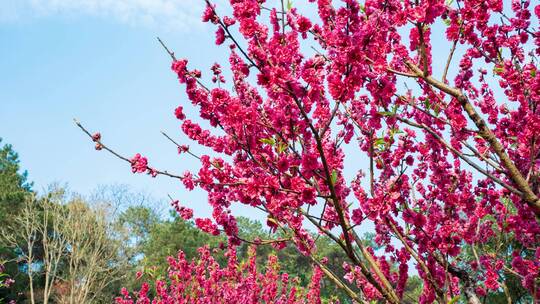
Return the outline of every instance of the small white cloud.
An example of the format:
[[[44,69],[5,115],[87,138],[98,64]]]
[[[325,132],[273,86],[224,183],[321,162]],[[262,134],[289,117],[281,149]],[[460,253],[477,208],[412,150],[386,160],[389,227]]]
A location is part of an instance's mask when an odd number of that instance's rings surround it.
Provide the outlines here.
[[[32,18],[67,15],[73,16],[82,15],[87,15],[105,18],[112,18],[120,22],[134,26],[141,26],[174,30],[186,30],[201,25],[201,14],[205,7],[204,1],[200,0],[14,0],[0,0],[1,9],[0,14],[0,21],[9,22],[20,20],[28,20]],[[220,4],[224,0],[219,0]]]

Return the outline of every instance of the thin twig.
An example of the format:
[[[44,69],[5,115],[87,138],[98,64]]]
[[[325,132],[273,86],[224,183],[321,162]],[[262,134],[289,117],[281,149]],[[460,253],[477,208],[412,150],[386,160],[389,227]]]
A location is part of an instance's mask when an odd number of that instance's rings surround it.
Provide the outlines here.
[[[103,149],[107,151],[123,161],[128,162],[131,166],[132,162],[132,161],[116,152],[104,144],[103,143],[102,141],[98,139],[94,139],[91,133],[76,119],[74,119],[75,124],[94,141]],[[162,175],[181,180],[183,180],[183,177],[175,174],[172,174],[166,171],[157,170],[157,169],[146,166],[145,170],[154,172],[159,175]]]
[[[161,37],[157,37],[157,39],[162,46],[170,56],[174,62],[175,61],[177,60],[175,56],[174,52],[170,51],[168,48],[160,38]]]
[[[170,50],[165,44],[158,36],[157,39],[162,46],[172,59],[173,61],[177,61],[174,52],[170,51]],[[195,78],[197,84],[207,92],[210,92],[210,89],[202,83],[199,79]],[[187,70],[184,72],[188,72]]]
[[[442,82],[445,83],[447,82],[447,76],[450,64],[452,60],[457,45],[458,39],[454,40],[454,41],[447,59],[444,71],[442,77]]]

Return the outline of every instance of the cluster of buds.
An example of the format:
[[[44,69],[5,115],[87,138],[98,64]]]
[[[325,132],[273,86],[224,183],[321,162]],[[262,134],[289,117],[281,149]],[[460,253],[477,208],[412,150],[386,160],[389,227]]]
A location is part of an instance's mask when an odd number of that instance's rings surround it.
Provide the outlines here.
[[[101,141],[101,134],[98,132],[92,135],[92,140],[96,143],[95,145],[95,149],[98,150],[102,150],[103,146],[100,141]]]
[[[217,83],[225,83],[225,79],[223,75],[222,74],[221,66],[217,63],[213,63],[215,64],[211,67],[211,69],[213,73],[212,82]]]

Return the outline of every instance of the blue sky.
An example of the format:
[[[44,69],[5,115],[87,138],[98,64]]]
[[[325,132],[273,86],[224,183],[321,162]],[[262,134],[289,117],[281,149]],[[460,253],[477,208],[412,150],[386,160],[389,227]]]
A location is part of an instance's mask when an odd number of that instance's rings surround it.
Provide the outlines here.
[[[178,56],[190,58],[191,65],[205,71],[216,61],[223,61],[225,50],[213,46],[214,35],[211,27],[199,22],[203,6],[202,1],[192,0],[167,1],[163,0],[83,0],[75,1],[65,0],[19,1],[1,0],[0,35],[2,42],[0,53],[0,135],[6,143],[11,143],[19,154],[22,167],[29,171],[29,177],[38,191],[53,182],[69,183],[71,189],[88,195],[98,184],[125,183],[137,190],[147,191],[160,199],[170,194],[194,206],[199,215],[208,215],[203,193],[186,193],[179,181],[163,177],[152,179],[145,175],[134,175],[127,164],[104,152],[94,151],[92,142],[73,124],[73,118],[79,119],[89,130],[101,132],[105,143],[129,157],[139,152],[148,157],[151,165],[180,173],[197,165],[185,155],[178,156],[175,149],[160,133],[161,129],[183,141],[178,123],[172,112],[177,105],[187,103],[183,90],[170,69],[170,59],[155,38],[159,35]]]

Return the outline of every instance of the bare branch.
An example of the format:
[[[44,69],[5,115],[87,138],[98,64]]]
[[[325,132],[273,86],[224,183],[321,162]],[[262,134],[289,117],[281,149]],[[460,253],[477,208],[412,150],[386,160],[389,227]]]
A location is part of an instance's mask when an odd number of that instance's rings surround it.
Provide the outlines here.
[[[128,162],[131,166],[132,162],[129,159],[121,155],[108,147],[108,146],[104,145],[102,141],[98,139],[98,140],[94,139],[92,135],[78,120],[74,119],[75,124],[94,141],[103,149],[104,149],[123,161]],[[183,180],[183,177],[179,175],[173,174],[166,171],[157,170],[157,169],[146,166],[146,170],[155,172],[156,174],[178,179]]]

